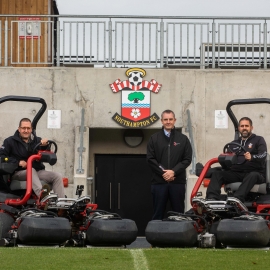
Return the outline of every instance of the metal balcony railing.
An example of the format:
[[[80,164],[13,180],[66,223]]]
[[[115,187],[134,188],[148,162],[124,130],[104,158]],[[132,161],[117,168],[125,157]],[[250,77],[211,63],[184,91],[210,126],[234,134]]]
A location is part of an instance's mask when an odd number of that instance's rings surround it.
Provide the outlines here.
[[[269,18],[235,17],[202,17],[120,16],[46,15],[0,15],[0,26],[1,30],[0,41],[0,66],[58,66],[65,65],[103,67],[125,67],[137,65],[146,67],[167,68],[260,68],[266,69],[270,67]]]

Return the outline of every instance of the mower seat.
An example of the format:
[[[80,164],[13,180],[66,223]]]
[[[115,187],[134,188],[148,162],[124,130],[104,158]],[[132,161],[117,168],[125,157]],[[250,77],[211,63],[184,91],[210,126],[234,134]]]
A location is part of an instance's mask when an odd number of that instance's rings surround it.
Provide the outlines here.
[[[266,183],[261,183],[263,184],[255,184],[251,190],[249,191],[251,192],[263,194],[267,194],[266,189]],[[224,186],[224,189],[226,193],[229,191],[235,192],[237,189],[238,191],[238,189],[241,184],[241,182],[237,182],[229,184],[228,184]]]
[[[249,191],[251,192],[263,194],[267,194],[267,188],[266,190],[267,183],[270,183],[270,156],[268,153],[265,161],[266,169],[266,183],[259,184],[255,184],[251,190]],[[235,192],[239,187],[241,184],[241,182],[237,182],[233,183],[225,185],[224,189],[226,193],[229,191]]]

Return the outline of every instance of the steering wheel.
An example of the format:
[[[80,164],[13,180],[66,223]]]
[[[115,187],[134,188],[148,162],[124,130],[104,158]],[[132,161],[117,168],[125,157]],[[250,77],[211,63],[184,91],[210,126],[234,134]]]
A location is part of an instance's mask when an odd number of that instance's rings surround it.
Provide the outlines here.
[[[228,143],[224,146],[223,151],[223,153],[234,153],[237,157],[237,158],[239,157],[241,152],[243,151],[245,153],[247,152],[245,148],[240,144],[235,142],[230,142],[232,143]],[[234,145],[240,147],[236,150],[234,150],[229,147],[232,145]],[[236,165],[240,165],[246,162],[246,160],[245,158],[243,162],[236,163]]]
[[[54,145],[54,149],[53,153],[55,153],[56,155],[58,147],[57,146],[56,142],[52,141],[53,140],[48,140],[48,144],[46,146],[46,150],[50,151],[52,145]],[[34,153],[38,151],[37,148],[41,145],[41,141],[40,143],[36,144],[33,150]]]

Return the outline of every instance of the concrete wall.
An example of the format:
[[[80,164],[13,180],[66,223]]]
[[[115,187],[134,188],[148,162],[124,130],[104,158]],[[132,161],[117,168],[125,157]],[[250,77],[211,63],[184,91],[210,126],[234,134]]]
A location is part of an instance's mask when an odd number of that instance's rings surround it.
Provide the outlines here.
[[[61,129],[47,129],[47,111],[37,126],[37,134],[56,141],[59,147],[58,154],[58,162],[52,169],[60,172],[69,179],[70,183],[75,185],[85,181],[86,177],[93,175],[93,153],[133,153],[144,154],[148,136],[162,126],[159,121],[145,130],[145,139],[142,145],[137,148],[129,148],[123,143],[122,134],[123,128],[111,119],[115,112],[121,114],[121,94],[112,92],[109,85],[117,79],[126,80],[125,69],[71,68],[57,68],[0,68],[0,76],[1,96],[10,95],[37,96],[45,99],[49,109],[62,110],[62,122]],[[160,69],[146,69],[144,80],[154,79],[163,86],[158,94],[151,93],[151,112],[160,115],[163,110],[169,108],[175,111],[177,120],[177,127],[183,127],[183,132],[186,133],[187,121],[186,109],[190,110],[191,114],[197,161],[204,163],[209,159],[218,155],[222,150],[224,145],[233,139],[234,135],[233,127],[229,121],[229,129],[215,129],[214,122],[214,110],[224,110],[231,99],[269,97],[270,74],[269,70],[194,70]],[[0,141],[12,134],[17,129],[19,120],[23,117],[33,118],[39,107],[34,104],[0,104],[1,119],[0,124]],[[237,117],[248,116],[254,120],[254,132],[264,136],[269,145],[270,129],[268,125],[270,118],[270,110],[269,105],[252,105],[248,106],[241,106],[235,110]],[[80,137],[79,128],[81,121],[81,109],[85,108],[85,126],[89,128],[83,134],[84,142],[83,167],[86,171],[82,174],[77,174],[79,158],[77,149],[80,145]],[[109,130],[114,130],[113,137],[102,137],[102,134],[109,134]],[[66,191],[70,197],[73,193],[73,185]],[[104,129],[105,133],[98,131],[94,129]]]

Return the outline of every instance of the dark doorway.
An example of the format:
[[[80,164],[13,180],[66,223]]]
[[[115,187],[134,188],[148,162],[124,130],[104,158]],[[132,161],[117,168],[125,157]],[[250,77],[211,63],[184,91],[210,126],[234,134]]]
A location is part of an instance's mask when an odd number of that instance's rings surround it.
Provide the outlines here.
[[[107,211],[117,213],[123,218],[134,220],[136,222],[138,229],[138,236],[144,236],[147,223],[151,220],[153,208],[152,210],[151,183],[151,171],[146,160],[146,155],[101,155],[97,154],[95,157],[95,191],[96,189],[95,198],[95,202],[98,204],[98,208]]]

